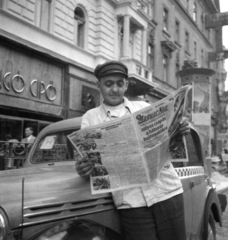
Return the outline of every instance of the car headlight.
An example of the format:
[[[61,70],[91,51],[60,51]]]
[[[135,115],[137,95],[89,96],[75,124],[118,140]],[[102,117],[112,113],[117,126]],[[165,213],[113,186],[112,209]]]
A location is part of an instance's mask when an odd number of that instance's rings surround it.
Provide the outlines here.
[[[5,219],[1,213],[0,211],[0,240],[4,240],[6,236],[6,223]]]

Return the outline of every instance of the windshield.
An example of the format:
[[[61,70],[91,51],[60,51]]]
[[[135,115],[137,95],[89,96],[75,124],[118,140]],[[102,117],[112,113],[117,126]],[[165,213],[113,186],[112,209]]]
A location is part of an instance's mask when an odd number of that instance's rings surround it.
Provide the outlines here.
[[[37,146],[35,151],[31,160],[31,162],[35,164],[40,163],[52,162],[69,161],[75,161],[78,159],[79,155],[70,142],[67,136],[77,130],[68,130],[66,131],[61,131],[47,135],[41,140]]]

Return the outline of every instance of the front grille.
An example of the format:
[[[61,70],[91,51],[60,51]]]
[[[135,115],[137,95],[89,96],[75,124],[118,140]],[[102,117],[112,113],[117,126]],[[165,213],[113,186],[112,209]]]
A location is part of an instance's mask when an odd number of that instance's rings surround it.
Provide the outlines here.
[[[23,218],[23,226],[28,226],[54,221],[76,217],[109,210],[115,208],[113,201],[111,196],[109,197],[101,198],[82,201],[68,202],[48,204],[37,205],[29,206],[24,207]]]

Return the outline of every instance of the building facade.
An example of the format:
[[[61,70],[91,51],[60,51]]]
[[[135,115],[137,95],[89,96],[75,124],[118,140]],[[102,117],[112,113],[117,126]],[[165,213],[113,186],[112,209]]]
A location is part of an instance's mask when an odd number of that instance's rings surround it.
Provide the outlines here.
[[[20,141],[23,135],[24,128],[28,125],[33,125],[36,134],[48,124],[62,119],[80,116],[89,109],[96,106],[102,101],[93,72],[95,66],[108,60],[120,60],[129,67],[129,88],[126,94],[131,100],[140,100],[152,103],[166,96],[182,85],[177,72],[183,69],[196,67],[213,69],[217,72],[213,81],[214,87],[212,91],[213,99],[212,109],[216,108],[219,103],[217,87],[222,80],[220,74],[224,71],[222,62],[210,60],[209,53],[216,53],[216,29],[206,29],[205,22],[205,16],[219,12],[219,1],[214,0],[104,0],[1,0],[0,5],[0,125],[0,140],[5,140],[5,134],[9,134]]]

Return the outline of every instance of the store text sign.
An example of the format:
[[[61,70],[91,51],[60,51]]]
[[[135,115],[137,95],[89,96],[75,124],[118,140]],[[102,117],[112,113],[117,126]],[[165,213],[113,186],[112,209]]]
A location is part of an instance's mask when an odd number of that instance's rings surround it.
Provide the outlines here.
[[[208,15],[207,14],[205,19],[206,21],[206,28],[212,28],[221,27],[227,25],[228,25],[228,12],[223,12],[225,13],[219,13]]]
[[[15,102],[15,105],[19,104],[17,100],[18,97],[25,100],[26,99],[42,103],[52,103],[56,105],[61,105],[62,101],[62,95],[63,79],[64,69],[62,65],[57,64],[57,63],[36,54],[31,53],[29,54],[21,49],[14,48],[7,45],[2,44],[0,47],[0,94],[10,95],[17,98],[11,100]]]
[[[54,86],[52,80],[51,82],[47,84],[43,81],[42,81],[35,79],[31,80],[28,87],[25,85],[27,84],[23,76],[18,73],[19,74],[12,74],[11,72],[7,72],[1,77],[0,84],[0,88],[1,90],[2,86],[4,87],[6,91],[10,92],[12,89],[15,93],[19,94],[27,90],[29,90],[29,91],[34,98],[41,99],[41,95],[45,95],[46,99],[50,101],[54,101],[56,99],[57,95],[57,91],[55,86]]]

